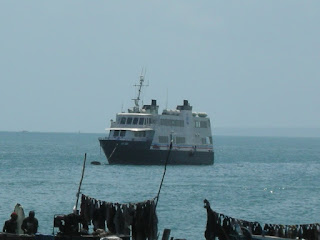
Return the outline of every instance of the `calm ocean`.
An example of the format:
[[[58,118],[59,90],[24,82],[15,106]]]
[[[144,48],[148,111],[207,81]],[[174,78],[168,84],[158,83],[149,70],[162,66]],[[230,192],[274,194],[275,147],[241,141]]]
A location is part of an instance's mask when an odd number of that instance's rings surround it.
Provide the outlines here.
[[[203,199],[208,199],[213,209],[221,213],[237,218],[264,223],[299,224],[320,222],[320,138],[242,137],[214,136],[215,162],[214,166],[168,166],[158,205],[159,231],[162,235],[163,228],[171,228],[171,236],[176,238],[203,239],[206,223],[206,211],[203,207]],[[98,138],[104,134],[38,133],[14,133],[0,132],[0,223],[1,231],[5,220],[8,219],[16,203],[23,205],[26,215],[31,210],[35,210],[40,225],[39,232],[50,235],[53,230],[53,218],[55,214],[70,214],[76,201],[76,194],[81,176],[84,154],[87,153],[87,163],[82,188],[82,193],[94,198],[111,202],[140,202],[156,197],[164,168],[160,166],[114,166],[108,165],[105,157],[99,146]],[[103,165],[91,165],[90,161],[101,161]]]

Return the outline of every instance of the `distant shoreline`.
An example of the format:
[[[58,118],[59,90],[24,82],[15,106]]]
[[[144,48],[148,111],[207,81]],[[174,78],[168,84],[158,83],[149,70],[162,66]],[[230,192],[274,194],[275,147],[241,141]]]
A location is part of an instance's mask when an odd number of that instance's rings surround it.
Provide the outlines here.
[[[320,128],[261,128],[244,128],[238,127],[240,128],[234,127],[218,127],[212,129],[213,136],[226,136],[259,137],[301,137],[320,138]],[[8,131],[0,130],[0,133],[16,133],[27,134],[31,133],[48,134],[50,133],[55,134],[93,134],[106,135],[106,132],[93,132],[71,131],[67,132],[57,131],[29,131],[25,130],[17,131]]]

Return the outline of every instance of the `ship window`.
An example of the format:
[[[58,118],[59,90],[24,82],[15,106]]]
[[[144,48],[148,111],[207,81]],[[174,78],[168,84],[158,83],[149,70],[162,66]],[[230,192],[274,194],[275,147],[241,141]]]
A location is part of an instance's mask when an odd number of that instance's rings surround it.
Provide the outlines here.
[[[159,136],[159,143],[168,143],[169,141],[169,140],[168,136]]]
[[[207,128],[207,122],[205,121],[201,121],[200,124],[200,128]]]
[[[139,132],[134,132],[134,136],[137,137],[145,137],[146,135],[146,131],[137,131]]]
[[[196,128],[200,128],[200,122],[199,121],[195,121],[195,126]]]
[[[181,144],[185,143],[185,137],[176,137],[176,144]]]
[[[140,118],[139,121],[139,125],[143,125],[144,121],[144,118]]]
[[[138,118],[134,118],[133,120],[133,124],[136,125],[137,125],[138,121]]]
[[[120,132],[120,136],[123,137],[125,136],[126,132],[126,130],[121,130]]]
[[[126,117],[122,117],[120,123],[121,124],[125,124],[126,122]]]
[[[131,124],[132,122],[132,117],[128,117],[127,120],[126,124]]]
[[[212,144],[212,137],[207,137],[205,138],[201,138],[202,144]]]
[[[118,130],[114,130],[113,136],[115,137],[119,136],[119,132],[121,131]]]

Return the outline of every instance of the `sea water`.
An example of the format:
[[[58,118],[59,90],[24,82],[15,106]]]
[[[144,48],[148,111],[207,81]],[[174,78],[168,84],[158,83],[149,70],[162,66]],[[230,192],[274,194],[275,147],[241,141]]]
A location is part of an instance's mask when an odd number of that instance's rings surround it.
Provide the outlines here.
[[[158,225],[160,236],[165,228],[171,229],[171,236],[176,238],[203,239],[206,223],[206,211],[203,207],[203,200],[208,199],[213,210],[236,218],[263,223],[290,224],[320,223],[320,138],[248,137],[214,136],[215,162],[213,166],[168,166],[160,194],[157,211],[159,221]],[[104,134],[62,133],[30,133],[0,132],[0,224],[1,228],[12,212],[16,203],[20,203],[24,208],[26,216],[30,210],[34,210],[39,221],[39,233],[50,234],[54,231],[53,226],[54,214],[70,214],[76,202],[76,194],[79,186],[85,153],[87,154],[86,166],[81,191],[85,195],[101,200],[110,202],[129,203],[141,202],[153,198],[157,195],[164,170],[163,166],[120,166],[109,165],[99,145],[98,138]],[[101,165],[89,164],[93,161],[100,161]]]

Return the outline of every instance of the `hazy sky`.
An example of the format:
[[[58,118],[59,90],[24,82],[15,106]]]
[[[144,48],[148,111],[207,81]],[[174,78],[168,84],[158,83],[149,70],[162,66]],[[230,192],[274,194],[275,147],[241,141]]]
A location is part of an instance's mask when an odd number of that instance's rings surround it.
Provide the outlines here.
[[[229,127],[257,128],[264,127],[297,127],[320,128],[320,1],[273,0],[263,1],[146,1],[6,1],[0,0],[0,131],[10,131],[99,132],[103,133],[117,113],[134,105],[131,99],[135,97],[136,92],[132,84],[138,83],[141,68],[147,68],[146,78],[150,87],[144,88],[143,99],[145,104],[156,98],[161,110],[168,104],[168,108],[174,108],[185,99],[189,100],[195,112],[208,112],[214,128]]]

